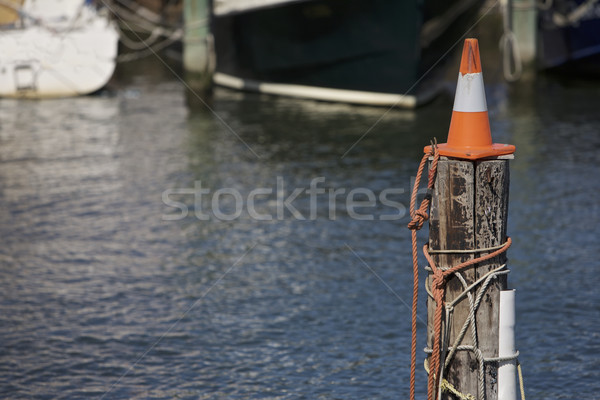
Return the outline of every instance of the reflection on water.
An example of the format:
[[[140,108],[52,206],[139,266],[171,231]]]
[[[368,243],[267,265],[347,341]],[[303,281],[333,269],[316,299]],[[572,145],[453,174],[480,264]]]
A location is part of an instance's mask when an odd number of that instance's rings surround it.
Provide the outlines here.
[[[177,398],[390,398],[407,397],[410,332],[411,268],[407,216],[388,221],[376,217],[391,211],[379,201],[358,210],[375,215],[374,221],[352,218],[343,197],[353,188],[365,188],[377,194],[388,188],[398,189],[393,200],[407,207],[409,186],[424,145],[433,137],[444,140],[452,107],[451,95],[415,112],[272,98],[219,90],[207,101],[218,117],[201,107],[187,106],[184,86],[159,64],[145,64],[117,74],[118,89],[104,95],[51,101],[0,100],[0,393],[6,398]],[[597,163],[600,144],[597,84],[562,82],[544,77],[531,85],[508,87],[492,81],[487,87],[494,140],[517,144],[516,158],[511,164],[512,177],[509,231],[515,242],[509,253],[512,272],[508,282],[518,290],[517,341],[531,398],[593,398],[597,393],[600,319],[596,250],[599,230]],[[211,201],[196,203],[190,193],[172,197],[189,208],[187,217],[168,220],[177,211],[163,202],[164,191],[194,188],[198,181],[213,193],[227,187],[247,199],[254,188],[272,189],[272,195],[256,196],[255,210],[274,219],[257,221],[246,212],[231,220],[195,218],[201,207],[208,211]],[[278,178],[285,183],[286,196],[295,188],[309,189],[312,179],[322,177],[321,188],[347,191],[333,201],[338,213],[331,219],[328,194],[319,195],[314,216],[310,197],[304,191],[292,203],[305,220],[296,219],[288,208],[279,219],[276,201]],[[236,211],[232,196],[222,196],[218,205],[225,214]],[[394,297],[369,269],[375,271],[401,298]],[[419,396],[425,396],[425,374],[420,370]]]

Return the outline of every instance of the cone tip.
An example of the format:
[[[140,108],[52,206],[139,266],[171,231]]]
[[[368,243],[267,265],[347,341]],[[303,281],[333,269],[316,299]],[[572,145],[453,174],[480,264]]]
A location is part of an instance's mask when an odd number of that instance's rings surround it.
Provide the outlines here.
[[[482,72],[480,56],[478,44],[478,40],[474,38],[466,38],[464,44],[460,67],[460,74],[475,73],[480,73]]]

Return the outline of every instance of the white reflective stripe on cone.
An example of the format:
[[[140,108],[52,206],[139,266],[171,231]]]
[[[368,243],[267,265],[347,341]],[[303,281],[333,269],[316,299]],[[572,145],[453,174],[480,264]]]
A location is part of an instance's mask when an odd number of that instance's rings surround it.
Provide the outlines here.
[[[463,74],[459,73],[457,86],[453,110],[461,112],[480,112],[487,111],[487,106],[482,73],[471,73]]]

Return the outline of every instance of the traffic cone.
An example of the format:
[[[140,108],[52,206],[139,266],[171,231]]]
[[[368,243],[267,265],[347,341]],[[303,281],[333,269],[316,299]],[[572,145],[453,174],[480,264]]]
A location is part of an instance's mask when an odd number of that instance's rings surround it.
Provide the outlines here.
[[[474,160],[484,158],[510,154],[514,153],[515,149],[514,145],[492,143],[482,72],[478,43],[477,39],[467,38],[464,44],[452,116],[449,130],[447,143],[438,144],[439,155],[457,158]],[[430,152],[432,146],[426,146],[425,153]]]

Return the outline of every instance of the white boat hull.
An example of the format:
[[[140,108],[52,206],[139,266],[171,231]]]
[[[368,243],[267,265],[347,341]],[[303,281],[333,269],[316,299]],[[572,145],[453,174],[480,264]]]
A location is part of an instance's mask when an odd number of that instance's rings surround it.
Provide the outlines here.
[[[65,27],[55,28],[47,24],[27,24],[19,28],[5,29],[0,32],[0,97],[35,98],[64,97],[91,93],[103,87],[111,77],[115,68],[119,37],[116,29],[108,20],[86,7],[84,17],[76,24]]]

